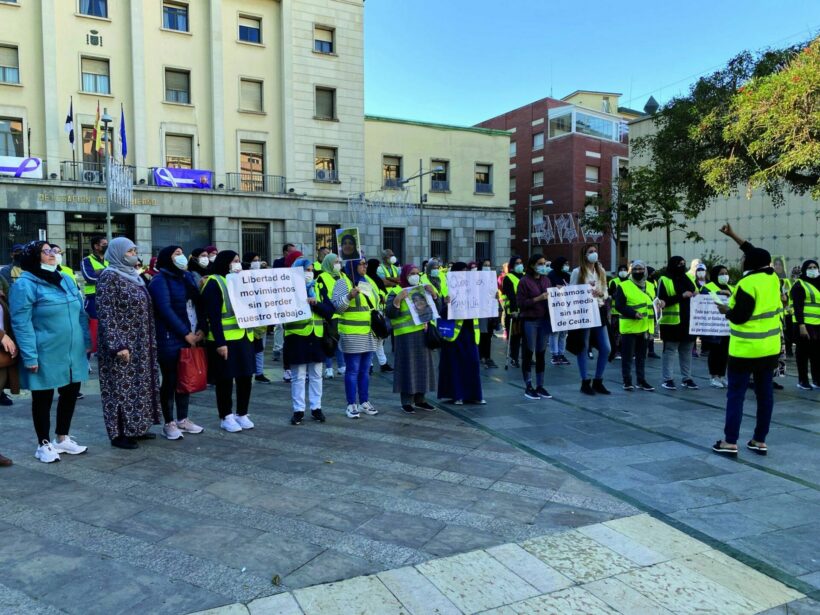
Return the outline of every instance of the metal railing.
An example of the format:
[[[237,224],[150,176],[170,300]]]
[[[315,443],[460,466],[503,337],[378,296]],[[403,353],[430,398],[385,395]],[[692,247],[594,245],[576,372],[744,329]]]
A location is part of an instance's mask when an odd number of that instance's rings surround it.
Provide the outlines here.
[[[403,183],[402,178],[386,178],[383,182],[383,188],[390,189],[398,189],[402,187]]]
[[[70,181],[88,184],[104,184],[105,180],[105,165],[101,161],[100,163],[68,161],[61,161],[60,166],[60,179],[64,181]]]
[[[431,180],[431,192],[445,192],[449,191],[449,180]]]
[[[482,183],[476,182],[475,187],[475,193],[489,194],[493,192],[492,187],[493,187],[491,183]]]
[[[228,172],[226,176],[225,189],[245,192],[284,194],[286,190],[286,180],[284,176],[271,175],[243,172]]]

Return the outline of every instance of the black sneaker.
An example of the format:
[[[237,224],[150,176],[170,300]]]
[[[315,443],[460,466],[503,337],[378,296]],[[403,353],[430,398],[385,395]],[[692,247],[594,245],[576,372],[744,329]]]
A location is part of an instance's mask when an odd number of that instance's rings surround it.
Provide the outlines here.
[[[486,368],[496,368],[499,366],[491,359],[487,359],[485,364]]]
[[[76,399],[79,400],[84,399],[85,395],[80,391],[77,392]]]
[[[402,405],[401,408],[406,414],[413,414],[416,412],[415,411],[411,405],[407,404],[406,405]]]
[[[561,365],[565,365],[566,366],[571,365],[571,363],[564,355],[560,355],[560,357]]]
[[[582,384],[580,390],[581,393],[586,394],[591,396],[596,394],[591,384],[591,380],[582,380]]]
[[[393,372],[394,370],[395,369],[388,364],[385,364],[380,367],[381,372],[386,373]]]
[[[313,409],[315,410],[311,410],[311,415],[313,420],[316,421],[323,423],[327,420],[321,409]]]
[[[629,392],[635,391],[635,386],[630,383],[624,383],[622,388],[626,391],[631,391]]]
[[[562,361],[561,360],[558,356],[553,356],[550,361],[551,366],[558,366],[563,365]]]
[[[290,421],[291,425],[301,425],[304,417],[304,412],[293,412],[292,416]]]
[[[539,397],[543,399],[552,399],[553,396],[551,395],[545,387],[541,386],[540,386],[535,389],[535,390]]]
[[[254,380],[259,383],[261,383],[268,384],[272,382],[271,380],[267,378],[264,374],[260,374],[255,376]]]
[[[515,368],[520,368],[520,362],[516,359],[511,359],[510,361],[510,365]]]
[[[655,391],[655,388],[651,386],[648,382],[644,381],[638,383],[638,387],[640,390],[650,392]]]
[[[674,380],[667,380],[662,383],[662,388],[669,390],[677,390]]]
[[[13,405],[13,401],[5,392],[1,392],[3,393],[0,393],[0,406],[9,406]]]
[[[427,411],[433,411],[434,407],[426,401],[421,401],[423,402],[418,402],[414,403],[415,408],[421,409]]]
[[[537,391],[533,388],[531,384],[527,384],[524,395],[528,399],[533,400],[537,400],[541,399],[541,398]]]
[[[696,390],[700,388],[699,387],[692,379],[687,379],[682,382],[682,386],[686,389]]]

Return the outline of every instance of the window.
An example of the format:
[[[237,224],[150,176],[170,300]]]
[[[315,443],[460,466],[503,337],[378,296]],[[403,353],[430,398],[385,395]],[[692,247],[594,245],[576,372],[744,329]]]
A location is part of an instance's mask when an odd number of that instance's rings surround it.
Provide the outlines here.
[[[0,46],[0,82],[5,83],[20,83],[19,71],[18,48],[13,46]]]
[[[510,147],[509,154],[511,158],[515,157],[517,153],[517,148],[515,140],[510,142]]]
[[[476,261],[481,266],[482,261],[487,260],[493,263],[492,253],[493,231],[481,231],[477,230],[475,233],[475,249]]]
[[[318,181],[338,181],[337,156],[337,149],[328,147],[315,147],[315,179]]]
[[[315,87],[315,117],[321,119],[336,119],[335,96],[336,92],[334,88]]]
[[[543,149],[544,145],[544,132],[540,132],[533,135],[533,150]]]
[[[585,178],[587,182],[599,182],[599,167],[595,166],[591,166],[587,165],[585,168]]]
[[[110,94],[110,81],[109,60],[89,58],[81,58],[82,86],[82,91],[88,93]]]
[[[614,122],[580,112],[576,112],[576,118],[575,131],[582,134],[609,140],[616,140]]]
[[[269,259],[270,251],[270,239],[269,224],[265,222],[253,222],[241,221],[241,249],[242,253],[254,252],[260,255],[261,259],[271,263]]]
[[[185,32],[189,32],[188,19],[188,6],[185,4],[181,4],[170,2],[163,2],[163,27],[170,30]]]
[[[449,191],[449,162],[445,160],[436,160],[432,160],[431,189],[432,192],[444,192]],[[434,169],[440,169],[438,171]]]
[[[480,193],[492,193],[491,173],[492,165],[484,164],[475,164],[475,192]]]
[[[262,40],[261,35],[261,19],[252,17],[240,16],[239,19],[239,31],[238,36],[240,41],[261,44]]]
[[[433,258],[437,258],[442,262],[449,262],[449,231],[441,229],[431,229],[431,238],[430,253]]]
[[[192,157],[193,151],[193,137],[189,136],[175,135],[165,135],[165,167],[193,169],[193,161]]]
[[[23,123],[21,119],[0,117],[0,155],[4,156],[19,157],[23,157],[24,153],[24,142]]]
[[[104,134],[100,134],[100,148],[97,150],[96,143],[94,126],[82,125],[83,149],[83,166],[84,170],[95,170],[102,171],[103,155],[103,148],[105,147]],[[109,127],[108,132],[108,146],[109,154],[113,154],[113,127]],[[102,180],[102,175],[95,179],[92,177],[91,181]],[[89,178],[83,177],[84,182]]]
[[[512,176],[514,177],[510,177],[509,183],[510,185],[510,192],[512,193],[516,192],[517,186],[516,177]]]
[[[549,128],[549,138],[555,138],[572,132],[572,109],[569,107],[565,107],[560,110],[553,116],[552,110],[550,111]]]
[[[263,83],[259,81],[247,79],[240,79],[240,109],[245,111],[264,112],[263,101]]]
[[[108,18],[108,4],[107,0],[80,0],[79,7],[79,11],[81,14],[95,17]]]
[[[334,254],[338,254],[338,251],[336,243],[336,232],[340,227],[340,225],[316,225],[315,230],[315,245],[317,253],[318,251],[318,247],[323,246],[329,247]]]
[[[315,26],[314,29],[314,51],[326,54],[333,54],[335,50],[335,30],[327,27]]]
[[[265,143],[252,142],[240,141],[240,156],[241,190],[248,192],[258,192],[263,191],[264,187],[265,160],[264,155]]]
[[[544,178],[544,171],[535,171],[532,175],[532,187],[542,187]]]
[[[186,104],[190,104],[190,72],[181,70],[165,69],[165,101],[168,102]]]
[[[391,228],[385,227],[383,230],[383,240],[382,244],[383,248],[392,250],[399,263],[404,263],[405,229],[403,228]]]
[[[397,156],[383,156],[383,186],[387,188],[397,188],[401,187],[401,178],[402,180],[401,168],[402,158]]]

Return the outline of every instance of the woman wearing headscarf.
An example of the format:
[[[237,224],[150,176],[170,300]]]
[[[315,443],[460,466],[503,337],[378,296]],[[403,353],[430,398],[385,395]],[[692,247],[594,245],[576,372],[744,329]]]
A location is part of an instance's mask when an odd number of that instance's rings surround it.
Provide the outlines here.
[[[623,279],[615,288],[614,304],[620,314],[619,325],[621,348],[623,389],[630,392],[635,390],[632,380],[632,364],[634,359],[636,370],[636,383],[638,389],[650,392],[655,390],[647,381],[645,375],[645,362],[647,354],[647,340],[649,335],[654,335],[654,308],[653,303],[656,297],[654,284],[647,281],[646,274],[647,267],[644,261],[635,258],[632,263],[631,273],[627,279]]]
[[[86,452],[86,447],[78,445],[69,433],[80,384],[88,377],[88,363],[86,353],[91,344],[87,315],[83,308],[83,298],[76,285],[69,277],[58,272],[55,256],[49,244],[43,241],[34,241],[25,245],[20,256],[21,274],[10,290],[11,326],[15,335],[21,368],[19,372],[21,388],[32,390],[32,416],[37,439],[36,458],[46,463],[60,460],[60,454],[79,454]],[[50,410],[56,388],[58,394],[56,440],[50,439]]]
[[[498,317],[478,319],[480,335],[479,350],[480,362],[486,369],[497,368],[497,364],[493,360],[491,354],[492,350],[491,348],[493,336],[499,321]],[[484,272],[495,272],[490,259],[483,259],[481,269]],[[498,298],[498,292],[496,292],[496,298]]]
[[[160,423],[159,376],[157,342],[152,300],[144,281],[135,267],[138,261],[136,244],[124,237],[117,237],[110,242],[106,255],[109,265],[101,274],[97,283],[97,307],[99,322],[99,378],[104,421],[112,446],[125,449],[138,449],[137,439],[156,438],[148,432],[151,426]]]
[[[793,318],[795,331],[793,337],[796,341],[796,357],[798,373],[798,388],[805,390],[820,389],[820,267],[816,260],[809,259],[802,264],[800,277],[792,286],[790,294],[794,310]],[[811,382],[808,378],[811,373]]]
[[[598,247],[593,244],[587,244],[580,251],[580,266],[573,270],[570,280],[570,285],[587,284],[591,287],[593,296],[596,300],[598,308],[601,314],[601,326],[583,329],[583,349],[577,356],[579,370],[582,382],[581,392],[588,395],[601,394],[610,394],[603,383],[603,376],[611,349],[606,324],[606,306],[608,299],[608,293],[605,270],[598,260]],[[591,340],[595,340],[598,350],[598,354],[594,380],[589,380],[587,366]]]
[[[609,280],[608,286],[608,290],[612,303],[610,324],[609,328],[611,348],[609,359],[611,361],[621,356],[620,335],[620,329],[618,321],[620,314],[617,308],[614,304],[614,299],[621,284],[629,278],[629,267],[625,264],[621,264],[618,268],[616,276]]]
[[[476,319],[456,320],[452,335],[442,335],[443,342],[440,353],[438,388],[438,399],[450,399],[457,405],[461,405],[465,402],[482,404],[486,403],[483,396],[480,373],[480,363],[478,353],[479,332]],[[452,268],[453,272],[467,271],[467,263],[455,262]],[[445,319],[449,302],[446,297],[443,308]]]
[[[209,275],[208,268],[210,264],[207,252],[204,248],[195,248],[191,253],[188,263],[188,268],[187,270],[191,275],[198,289],[201,287],[204,278]]]
[[[712,387],[722,389],[727,387],[726,373],[728,358],[729,343],[730,339],[728,335],[726,336],[704,338],[709,347],[708,364],[710,376],[710,383]],[[726,266],[718,265],[711,268],[709,276],[711,280],[700,289],[700,294],[715,294],[730,298],[734,289],[729,283],[729,274]]]
[[[322,345],[325,321],[331,318],[335,310],[325,290],[318,287],[314,278],[314,266],[310,259],[299,257],[291,266],[304,271],[307,296],[311,311],[310,318],[284,324],[284,360],[291,368],[292,373],[291,388],[293,407],[290,425],[300,425],[304,419],[306,407],[306,380],[309,395],[308,399],[312,420],[325,423],[325,416],[322,410],[322,396],[323,390],[322,367],[325,356]]]
[[[238,254],[230,250],[219,252],[212,266],[212,272],[202,289],[203,309],[207,318],[208,380],[215,385],[217,406],[221,429],[231,433],[255,428],[248,415],[252,383],[252,378],[255,373],[255,356],[253,342],[254,336],[253,329],[240,329],[231,303],[227,285],[227,275],[241,273],[242,265]],[[236,413],[232,409],[234,382],[236,386]]]
[[[183,433],[200,434],[204,429],[188,419],[189,394],[177,392],[179,352],[186,347],[194,347],[204,340],[203,328],[206,319],[201,307],[199,291],[192,274],[186,270],[189,262],[180,246],[167,246],[159,252],[157,266],[159,271],[148,288],[153,302],[159,365],[162,377],[160,392],[160,402],[164,420],[163,435],[170,440],[183,438]],[[176,421],[173,413],[176,405]]]
[[[551,365],[556,366],[563,366],[571,364],[565,355],[566,349],[567,331],[555,331],[549,334],[549,344],[551,356]],[[570,281],[570,267],[567,260],[564,256],[558,256],[552,263],[552,267],[547,276],[552,287],[561,287],[567,285]]]
[[[665,275],[660,278],[658,286],[658,298],[665,303],[660,321],[661,338],[663,342],[662,365],[663,389],[676,390],[672,369],[674,358],[677,353],[682,380],[682,386],[687,389],[697,389],[698,386],[691,377],[692,349],[694,345],[694,338],[689,335],[690,299],[696,292],[695,283],[688,273],[685,260],[679,256],[672,256],[667,265]]]
[[[551,284],[547,275],[548,271],[545,257],[540,253],[532,255],[529,259],[526,272],[519,284],[516,299],[524,332],[524,341],[522,367],[522,373],[525,386],[525,398],[533,400],[553,398],[544,386],[545,366],[545,357],[548,336],[551,330],[551,326],[548,307],[549,289]],[[533,360],[533,352],[535,355],[536,387],[532,386],[531,372]]]
[[[376,282],[366,274],[366,260],[348,260],[344,264],[344,274],[335,285],[332,302],[339,316],[340,348],[344,355],[346,367],[345,376],[345,389],[347,405],[346,416],[352,419],[359,419],[361,410],[369,415],[379,414],[369,400],[369,368],[371,357],[377,346],[377,338],[371,328],[371,312],[378,309],[378,292]]]
[[[375,282],[378,287],[379,299],[379,309],[384,310],[387,300],[388,290],[383,280],[378,274],[378,269],[381,264],[378,259],[369,259],[367,262],[367,268],[366,273],[369,278]],[[389,364],[384,348],[384,344],[386,340],[379,339],[375,353],[375,357],[380,367],[381,372],[386,373],[392,372],[393,368]]]
[[[314,271],[316,278],[316,283],[319,293],[323,293],[332,300],[333,295],[336,283],[340,279],[342,268],[342,264],[337,255],[329,252],[323,259],[321,271],[317,273]],[[342,352],[337,348],[335,353],[335,357],[338,373],[340,375],[344,375],[345,371],[344,357]],[[334,378],[333,359],[328,357],[324,361],[325,372],[324,377],[330,379]],[[339,313],[334,313],[332,317],[334,327],[338,327]]]
[[[386,313],[393,328],[395,356],[395,371],[393,381],[393,392],[400,394],[401,406],[404,413],[413,414],[415,408],[431,411],[435,408],[425,400],[425,393],[435,390],[436,380],[432,352],[425,344],[425,330],[427,326],[435,326],[431,323],[415,325],[406,300],[408,293],[407,289],[421,284],[420,270],[416,265],[406,264],[401,268],[399,289],[394,287],[388,296]],[[434,299],[438,300],[438,293],[430,283],[424,286]]]

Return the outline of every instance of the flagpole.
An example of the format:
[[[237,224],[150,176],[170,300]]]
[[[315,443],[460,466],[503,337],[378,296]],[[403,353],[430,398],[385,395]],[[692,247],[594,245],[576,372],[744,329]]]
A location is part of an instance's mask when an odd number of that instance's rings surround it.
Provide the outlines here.
[[[76,180],[76,171],[77,173],[76,164],[76,136],[77,132],[74,128],[73,100],[73,96],[70,96],[70,106],[72,126],[72,130],[74,130],[75,138],[71,143],[72,151],[72,174]]]

